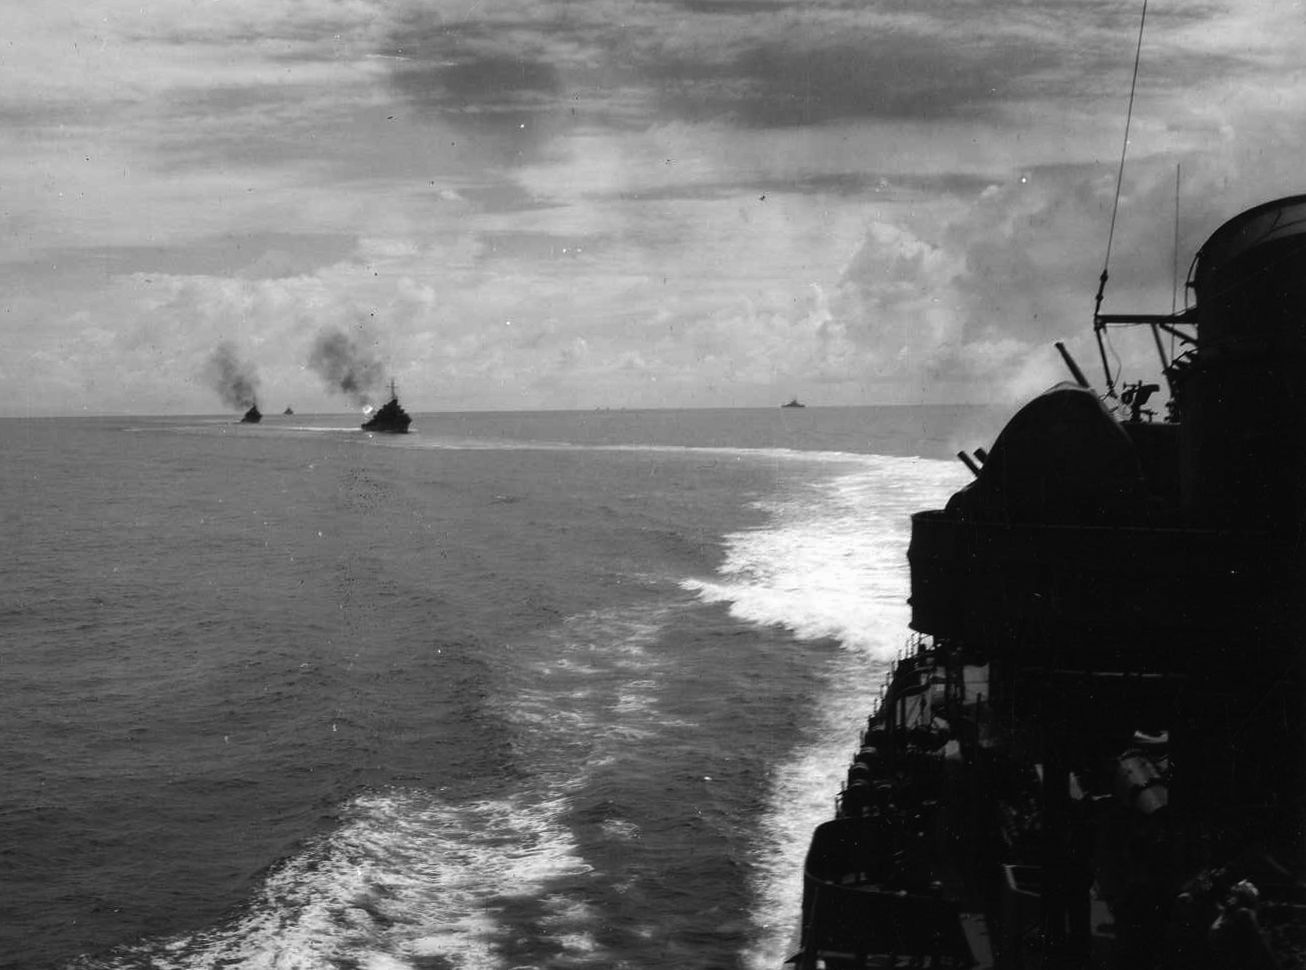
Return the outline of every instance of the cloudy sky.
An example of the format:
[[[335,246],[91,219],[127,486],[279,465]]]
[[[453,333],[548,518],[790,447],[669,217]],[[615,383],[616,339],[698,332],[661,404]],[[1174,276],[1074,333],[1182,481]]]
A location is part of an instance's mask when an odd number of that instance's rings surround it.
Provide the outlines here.
[[[0,414],[218,412],[227,407],[208,384],[206,362],[222,343],[256,367],[265,409],[347,410],[308,365],[323,331],[343,331],[384,364],[411,410],[773,405],[795,394],[816,405],[1013,400],[1063,375],[1051,342],[1066,339],[1096,379],[1089,334],[1093,294],[1104,257],[1141,3],[1088,0],[40,0],[0,12],[0,278]],[[1181,164],[1180,269],[1215,226],[1250,204],[1306,190],[1306,10],[1300,0],[1152,0],[1105,311],[1169,311],[1172,301],[1175,169]],[[1127,362],[1136,351],[1123,333],[1116,347]]]

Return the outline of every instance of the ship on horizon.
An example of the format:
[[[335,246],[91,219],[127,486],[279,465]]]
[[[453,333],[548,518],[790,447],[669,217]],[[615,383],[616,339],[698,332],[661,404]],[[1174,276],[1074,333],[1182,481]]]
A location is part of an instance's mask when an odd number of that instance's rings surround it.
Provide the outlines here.
[[[795,397],[788,402],[780,406],[783,408],[803,408],[807,406],[802,403]]]
[[[256,403],[253,403],[243,416],[240,423],[249,424],[256,424],[260,422],[262,418],[262,414],[258,408]]]
[[[361,425],[363,430],[382,433],[401,434],[407,433],[411,422],[411,417],[403,410],[398,401],[396,385],[393,378],[390,383],[390,400],[380,407],[369,420]]]

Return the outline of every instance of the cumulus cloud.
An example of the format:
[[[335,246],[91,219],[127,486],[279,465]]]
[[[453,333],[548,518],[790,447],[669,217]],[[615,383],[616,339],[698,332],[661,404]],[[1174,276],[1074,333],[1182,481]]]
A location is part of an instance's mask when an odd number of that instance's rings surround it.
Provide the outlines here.
[[[1087,356],[1090,306],[1105,246],[1138,12],[1128,5],[928,2],[872,6],[786,0],[693,0],[391,5],[372,0],[305,0],[289,7],[239,0],[204,5],[168,0],[142,11],[56,1],[16,13],[1,108],[0,180],[8,189],[0,269],[7,294],[7,371],[21,397],[101,410],[203,410],[213,399],[194,367],[225,339],[259,362],[263,393],[294,400],[297,410],[337,407],[309,366],[315,336],[326,328],[357,336],[406,384],[414,408],[772,403],[793,393],[831,403],[985,399],[1021,394],[1061,374],[1050,343],[1061,338]],[[1293,67],[1306,32],[1295,10],[1268,0],[1151,11],[1106,309],[1169,310],[1171,299],[1174,167],[1183,163],[1180,264],[1218,223],[1247,205],[1298,190],[1305,94]],[[1146,366],[1120,334],[1118,367]]]

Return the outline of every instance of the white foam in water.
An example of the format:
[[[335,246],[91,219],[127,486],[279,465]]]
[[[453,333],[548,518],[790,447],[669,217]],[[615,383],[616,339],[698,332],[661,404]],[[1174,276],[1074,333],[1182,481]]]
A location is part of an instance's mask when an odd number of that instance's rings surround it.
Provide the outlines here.
[[[172,940],[133,948],[103,966],[190,970],[235,965],[245,970],[323,970],[351,964],[373,970],[408,970],[414,957],[443,957],[463,970],[498,970],[507,966],[495,946],[506,929],[495,919],[496,903],[507,897],[542,897],[554,879],[587,873],[568,829],[559,821],[566,804],[561,798],[517,799],[450,805],[425,791],[388,791],[360,796],[347,806],[345,824],[272,871],[247,913],[225,926]],[[566,900],[549,904],[545,923],[557,932],[565,948],[581,954],[594,948],[583,926],[592,916]]]
[[[343,824],[273,870],[244,915],[220,927],[162,943],[146,944],[111,961],[106,966],[190,970],[228,965],[247,970],[329,970],[344,964],[374,970],[410,970],[422,959],[441,958],[460,970],[515,970],[502,946],[523,931],[501,914],[508,897],[527,898],[542,909],[531,931],[561,950],[550,965],[601,965],[606,958],[593,933],[600,917],[582,887],[589,870],[564,819],[571,794],[587,784],[592,774],[639,740],[654,736],[659,725],[684,723],[660,713],[658,666],[672,661],[648,649],[662,634],[665,605],[596,611],[571,618],[556,629],[543,632],[516,656],[529,662],[502,673],[508,679],[497,698],[505,722],[520,727],[514,738],[516,760],[531,771],[530,780],[509,798],[453,805],[424,790],[392,790],[361,795],[343,808]],[[640,830],[630,823],[608,821],[603,832],[618,842],[637,838]],[[582,888],[569,891],[558,886],[579,879]]]
[[[770,515],[766,526],[726,536],[726,555],[717,580],[684,582],[706,602],[725,603],[735,618],[763,625],[781,625],[800,639],[833,638],[845,647],[826,670],[812,735],[816,740],[774,768],[755,864],[758,875],[753,884],[756,937],[742,957],[749,968],[773,970],[794,951],[801,901],[803,860],[812,828],[833,815],[833,799],[873,702],[879,672],[907,640],[909,578],[906,561],[911,512],[940,505],[966,478],[955,462],[869,456],[857,470],[759,505]]]
[[[880,631],[896,625],[905,632],[907,585],[905,557],[910,514],[955,489],[959,481],[953,463],[919,459],[867,457],[862,469],[758,505],[771,516],[767,526],[726,536],[726,557],[717,581],[690,580],[682,584],[706,601],[727,603],[734,618],[765,625],[780,624],[802,639],[831,637],[847,646],[885,656],[886,645]]]
[[[505,715],[511,723],[532,725],[536,730],[521,737],[520,744],[532,746],[529,763],[547,764],[556,748],[580,741],[616,751],[630,740],[649,736],[654,723],[667,724],[657,711],[659,678],[648,676],[662,660],[649,654],[648,647],[660,637],[666,607],[652,606],[612,610],[602,610],[571,617],[558,630],[546,632],[530,649],[531,662],[519,673],[519,681],[505,692]],[[584,765],[569,761],[563,773],[574,784],[582,780]],[[563,677],[576,681],[570,686],[558,682]]]

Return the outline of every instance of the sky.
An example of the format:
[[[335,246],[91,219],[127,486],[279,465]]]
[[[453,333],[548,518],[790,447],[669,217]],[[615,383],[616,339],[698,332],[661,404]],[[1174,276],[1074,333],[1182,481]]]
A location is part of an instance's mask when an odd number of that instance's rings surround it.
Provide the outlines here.
[[[1142,4],[1133,0],[461,0],[44,0],[0,9],[0,415],[221,413],[234,407],[215,384],[215,354],[246,369],[263,410],[350,411],[362,401],[329,388],[313,361],[324,339],[355,348],[379,383],[393,377],[408,410],[774,406],[794,396],[814,405],[1016,402],[1067,376],[1052,344],[1063,339],[1099,386],[1102,372],[1091,337],[1093,297],[1105,258]],[[1150,0],[1104,312],[1169,312],[1196,247],[1224,221],[1254,203],[1306,191],[1306,10],[1300,0]],[[1149,334],[1115,331],[1112,360],[1126,380],[1156,376]]]

